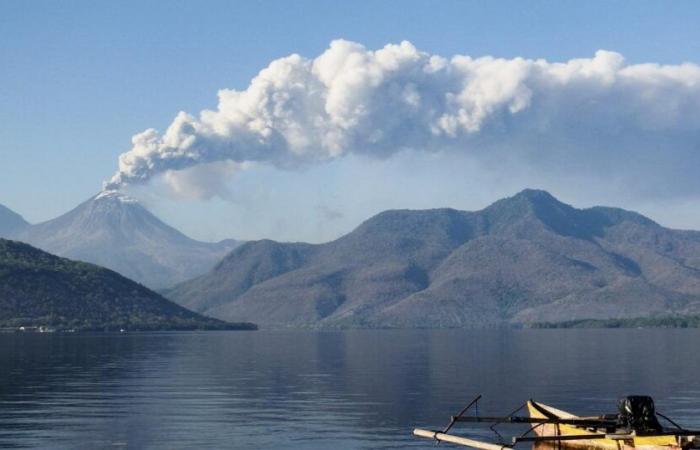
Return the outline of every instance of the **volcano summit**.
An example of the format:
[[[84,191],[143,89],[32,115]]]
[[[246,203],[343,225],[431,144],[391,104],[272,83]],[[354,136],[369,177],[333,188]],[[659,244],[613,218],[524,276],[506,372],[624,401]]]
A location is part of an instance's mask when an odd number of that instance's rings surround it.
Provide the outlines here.
[[[214,243],[201,242],[190,238],[161,221],[136,200],[119,192],[106,190],[102,192],[57,218],[41,223],[23,227],[8,237],[22,241],[57,255],[101,265],[154,289],[162,288],[204,273],[213,267],[216,262],[239,244],[233,239]]]

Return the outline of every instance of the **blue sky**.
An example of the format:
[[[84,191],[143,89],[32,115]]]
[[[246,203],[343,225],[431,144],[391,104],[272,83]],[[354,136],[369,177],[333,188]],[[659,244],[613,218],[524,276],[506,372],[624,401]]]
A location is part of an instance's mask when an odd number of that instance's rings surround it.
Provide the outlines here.
[[[419,49],[431,54],[539,58],[555,61],[590,57],[600,48],[622,53],[628,63],[700,63],[700,2],[430,2],[319,2],[306,1],[284,2],[169,2],[7,1],[0,2],[0,172],[0,201],[33,222],[50,219],[100,191],[101,182],[115,171],[118,155],[130,148],[131,135],[150,127],[164,130],[178,111],[196,112],[216,106],[216,92],[221,88],[245,89],[253,76],[275,59],[295,52],[312,59],[324,51],[333,39],[345,38],[375,49],[407,39]],[[230,237],[318,241],[333,238],[383,208],[451,206],[476,209],[519,187],[538,184],[537,175],[514,183],[484,185],[466,174],[480,170],[470,166],[458,171],[450,161],[415,160],[412,154],[389,160],[369,162],[354,158],[293,172],[267,168],[244,173],[231,182],[234,200],[186,200],[163,194],[157,183],[135,193],[162,218],[196,238],[211,239]],[[700,218],[686,212],[696,197],[679,195],[660,204],[637,196],[545,183],[545,187],[561,188],[553,193],[580,205],[610,203],[637,209],[670,226],[700,228]]]

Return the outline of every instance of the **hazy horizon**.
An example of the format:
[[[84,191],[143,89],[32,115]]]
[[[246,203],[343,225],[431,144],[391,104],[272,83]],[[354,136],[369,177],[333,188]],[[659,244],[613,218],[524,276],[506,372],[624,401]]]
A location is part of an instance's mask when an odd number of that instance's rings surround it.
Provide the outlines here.
[[[110,178],[170,225],[197,239],[215,241],[226,238],[321,242],[336,238],[383,209],[450,207],[473,211],[526,188],[542,188],[575,207],[606,205],[637,211],[670,228],[700,229],[700,213],[694,206],[700,197],[699,154],[700,123],[695,112],[700,105],[699,33],[692,19],[700,9],[695,3],[650,3],[635,9],[632,2],[572,4],[490,4],[446,2],[437,10],[422,2],[341,5],[307,2],[285,12],[269,3],[231,5],[221,1],[199,9],[183,2],[163,11],[157,4],[94,8],[83,2],[69,4],[7,2],[0,6],[0,56],[9,63],[0,71],[2,154],[6,162],[0,171],[0,202],[34,223],[52,219],[99,192],[102,183]],[[653,43],[638,38],[654,35]]]
[[[139,200],[141,204],[167,224],[172,226],[190,237],[204,241],[213,242],[231,238],[246,241],[269,239],[285,242],[296,242],[325,243],[336,239],[350,232],[366,220],[377,214],[390,209],[411,209],[415,210],[449,208],[466,211],[479,211],[499,200],[513,196],[526,189],[535,190],[544,190],[554,196],[557,200],[570,205],[578,209],[584,209],[597,206],[620,208],[640,213],[642,212],[619,205],[598,203],[584,205],[574,204],[558,196],[556,192],[552,192],[536,187],[527,187],[511,192],[492,200],[478,199],[486,202],[474,207],[459,208],[447,205],[441,206],[428,206],[413,208],[391,208],[381,209],[366,216],[358,218],[355,223],[350,223],[347,219],[348,229],[340,230],[337,235],[324,239],[313,240],[289,239],[278,239],[271,236],[255,236],[249,239],[238,236],[224,236],[219,239],[208,239],[193,233],[189,233],[170,222],[160,214],[158,206],[162,204],[162,199],[158,198],[157,203],[153,204]],[[345,219],[346,215],[339,211],[329,208],[324,210],[318,208],[315,212],[320,218],[316,217],[316,221]],[[692,230],[689,228],[674,227],[660,221],[649,215],[642,213],[661,225],[667,228],[682,230]],[[55,219],[57,216],[43,221],[35,222],[30,222],[32,225]],[[89,201],[100,194],[84,200]],[[12,210],[15,212],[21,214],[21,212]],[[70,211],[66,211],[60,215]]]

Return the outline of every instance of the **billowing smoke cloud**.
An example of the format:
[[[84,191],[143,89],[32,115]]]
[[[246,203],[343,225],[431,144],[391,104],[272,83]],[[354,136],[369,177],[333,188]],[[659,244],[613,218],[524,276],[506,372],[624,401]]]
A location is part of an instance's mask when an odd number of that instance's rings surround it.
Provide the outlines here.
[[[252,164],[248,163],[238,163],[231,161],[222,161],[224,162],[205,163],[201,163],[185,170],[176,171],[170,170],[166,171],[164,177],[165,181],[173,194],[179,197],[184,198],[202,200],[218,196],[224,199],[230,199],[231,195],[224,181],[231,177],[237,172],[247,168]]]
[[[673,178],[665,189],[692,189],[700,193],[700,178],[695,174],[700,166],[700,67],[696,65],[626,64],[621,54],[600,50],[592,58],[557,63],[544,60],[479,58],[458,55],[449,59],[419,51],[409,41],[372,51],[356,43],[337,39],[315,60],[294,54],[274,61],[251,81],[246,90],[220,90],[217,110],[204,110],[196,117],[181,111],[162,135],[152,128],[132,137],[133,148],[119,157],[119,170],[104,186],[110,189],[147,181],[156,175],[219,162],[237,165],[255,162],[289,168],[335,159],[352,152],[384,159],[401,150],[467,152],[484,161],[497,164],[511,162],[543,170],[605,172],[625,171],[631,180],[642,178],[647,183]],[[179,186],[178,175],[170,183]]]

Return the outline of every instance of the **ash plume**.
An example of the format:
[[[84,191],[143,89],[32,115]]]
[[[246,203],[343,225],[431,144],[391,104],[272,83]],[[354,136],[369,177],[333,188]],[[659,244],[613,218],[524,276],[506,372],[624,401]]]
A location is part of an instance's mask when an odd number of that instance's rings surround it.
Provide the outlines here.
[[[198,117],[181,111],[162,134],[150,128],[132,137],[132,148],[120,156],[118,171],[104,185],[107,190],[145,182],[160,174],[173,173],[198,166],[222,163],[239,167],[259,163],[289,169],[324,162],[353,153],[385,159],[402,150],[466,152],[481,160],[500,161],[542,170],[601,173],[616,165],[631,179],[668,180],[667,190],[690,189],[700,193],[700,177],[694,175],[700,161],[700,66],[688,63],[674,65],[628,64],[619,53],[601,50],[592,57],[559,62],[537,59],[455,56],[447,58],[420,51],[407,41],[372,51],[355,42],[336,40],[321,55],[311,59],[295,54],[272,61],[244,90],[222,89],[218,94],[218,108],[201,112]],[[236,171],[221,170],[224,177]]]

